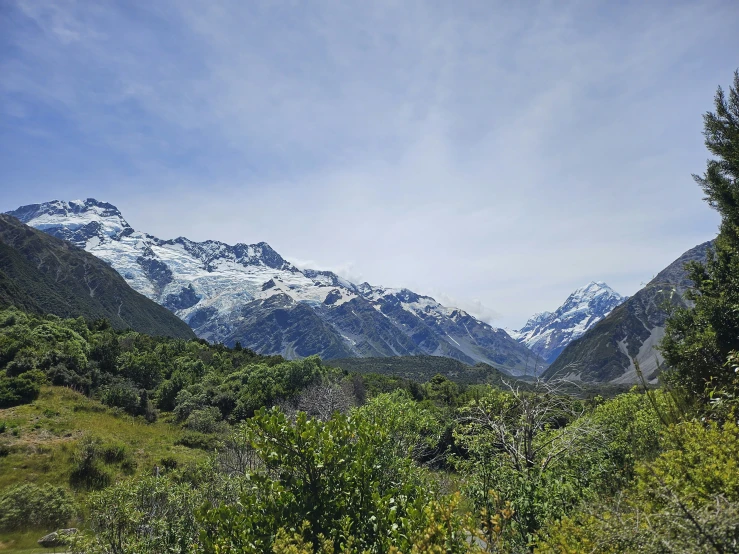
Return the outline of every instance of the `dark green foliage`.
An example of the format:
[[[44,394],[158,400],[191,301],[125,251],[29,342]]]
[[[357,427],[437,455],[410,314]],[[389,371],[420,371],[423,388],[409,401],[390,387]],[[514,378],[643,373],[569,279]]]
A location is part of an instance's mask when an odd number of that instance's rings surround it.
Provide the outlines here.
[[[728,386],[734,378],[733,371],[726,363],[730,353],[739,349],[739,71],[737,71],[727,99],[720,86],[715,98],[715,112],[704,114],[704,132],[706,148],[717,158],[708,160],[705,175],[694,177],[705,193],[708,204],[718,211],[722,219],[719,235],[714,243],[713,251],[705,264],[694,263],[689,266],[689,275],[695,286],[688,295],[695,307],[678,311],[669,319],[662,347],[665,359],[674,370],[671,376],[673,381],[694,395],[703,395],[706,387],[719,388]]]
[[[92,321],[104,318],[116,329],[132,328],[140,332],[184,338],[193,338],[194,334],[186,324],[166,309],[133,290],[118,273],[101,260],[67,242],[26,226],[11,216],[0,214],[0,307],[15,306],[27,312],[43,315],[51,313],[63,317],[83,317]]]
[[[451,358],[436,356],[418,355],[420,356],[403,356],[335,359],[326,362],[327,365],[341,368],[347,371],[363,374],[372,373],[390,376],[420,383],[428,381],[437,374],[442,375],[448,379],[460,384],[472,384],[487,383],[499,385],[506,375],[492,366],[482,363],[472,366]]]
[[[119,381],[104,388],[101,395],[101,400],[103,404],[113,407],[121,408],[131,414],[136,414],[139,408],[140,398],[138,392],[132,383],[123,381]]]
[[[190,431],[184,433],[176,442],[175,444],[184,446],[190,448],[198,449],[206,451],[214,451],[217,447],[219,443],[219,437],[194,431]]]
[[[73,468],[70,475],[70,484],[75,488],[90,490],[95,490],[102,489],[108,486],[112,483],[112,478],[111,474],[104,466],[107,457],[110,461],[116,455],[113,453],[106,454],[106,449],[101,440],[91,437],[85,437],[80,443],[73,455]]]
[[[29,371],[14,377],[10,377],[4,376],[4,372],[0,372],[0,408],[6,408],[31,402],[37,398],[39,394],[41,385],[45,380],[44,374],[39,371]]]
[[[41,486],[31,483],[25,483],[10,487],[0,492],[0,531],[6,531],[19,529],[38,528],[48,530],[52,530],[65,525],[74,517],[77,511],[73,500],[69,494],[64,488],[45,485]]]
[[[153,421],[157,418],[157,408],[174,412],[178,422],[185,422],[195,410],[200,414],[187,425],[192,428],[215,428],[203,420],[202,414],[210,413],[216,423],[222,420],[238,421],[249,417],[262,406],[293,399],[299,392],[320,379],[326,371],[317,357],[296,361],[286,361],[279,356],[261,356],[248,349],[236,350],[198,340],[188,341],[143,335],[132,331],[116,332],[101,321],[87,322],[81,318],[64,320],[54,316],[40,317],[28,315],[15,309],[0,311],[0,369],[4,367],[7,375],[0,377],[0,406],[33,401],[38,391],[37,381],[45,376],[51,384],[68,386],[97,397],[106,405],[122,409],[126,413]]]

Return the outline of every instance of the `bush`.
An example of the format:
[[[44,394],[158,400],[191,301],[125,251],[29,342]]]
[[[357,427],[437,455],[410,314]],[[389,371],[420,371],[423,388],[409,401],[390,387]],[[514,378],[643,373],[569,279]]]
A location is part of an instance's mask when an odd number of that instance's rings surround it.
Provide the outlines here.
[[[69,493],[61,487],[41,486],[31,483],[25,483],[10,487],[0,493],[0,530],[5,531],[33,527],[49,529],[56,528],[66,525],[76,514],[76,507]]]
[[[204,434],[202,433],[192,431],[194,432],[185,432],[180,438],[175,441],[175,445],[185,446],[189,448],[199,449],[207,451],[213,451],[219,446],[219,440],[217,436]]]
[[[70,483],[73,487],[91,490],[104,488],[110,485],[112,481],[112,476],[101,464],[104,449],[100,439],[89,437],[85,437],[78,446],[73,456],[73,467],[70,477]]]
[[[720,426],[714,423],[685,422],[668,428],[663,439],[664,450],[654,461],[637,466],[635,482],[614,502],[606,497],[599,503],[552,524],[541,536],[537,551],[544,553],[567,552],[687,553],[718,552],[735,552],[739,533],[739,429],[732,421]]]
[[[121,443],[114,443],[112,444],[102,445],[100,449],[101,459],[107,464],[120,463],[126,460],[129,456],[126,445]]]
[[[263,410],[245,424],[244,430],[262,462],[264,469],[248,473],[239,502],[218,507],[207,506],[200,512],[207,533],[201,533],[204,553],[231,552],[305,552],[323,551],[348,552],[476,552],[468,540],[472,536],[465,520],[456,513],[454,502],[446,498],[436,499],[433,485],[424,471],[414,465],[410,458],[396,456],[390,443],[392,439],[381,425],[356,417],[348,417],[337,412],[329,421],[308,418],[304,412],[299,412],[293,422],[277,409]]]
[[[101,399],[102,403],[108,406],[120,408],[132,415],[136,415],[139,409],[140,401],[140,397],[137,390],[127,383],[116,383],[107,387],[103,392]]]
[[[193,411],[188,417],[185,424],[188,429],[206,434],[219,432],[224,430],[228,426],[222,421],[221,414],[218,408],[212,407],[202,409]]]
[[[72,551],[86,554],[122,552],[141,553],[194,553],[194,546],[200,528],[195,520],[196,509],[203,501],[202,492],[186,484],[178,483],[167,477],[149,477],[121,482],[103,491],[92,493],[89,499],[90,515],[87,521],[92,534],[86,537],[81,536]]]
[[[27,371],[15,377],[9,377],[0,372],[0,409],[29,403],[35,400],[39,395],[41,384],[46,380],[42,371]]]

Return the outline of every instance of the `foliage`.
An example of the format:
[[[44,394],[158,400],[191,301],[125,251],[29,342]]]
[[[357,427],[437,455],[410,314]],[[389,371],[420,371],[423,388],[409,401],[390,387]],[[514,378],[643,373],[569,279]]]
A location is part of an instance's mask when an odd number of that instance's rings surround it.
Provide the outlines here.
[[[70,483],[74,488],[93,489],[101,489],[111,484],[112,480],[111,474],[104,468],[102,458],[102,440],[90,437],[86,437],[79,444],[73,456],[73,468],[70,474]]]
[[[64,488],[45,485],[41,486],[31,483],[25,483],[15,485],[0,491],[0,530],[5,531],[32,527],[34,528],[53,529],[67,524],[75,515],[77,511],[75,504],[68,492]]]
[[[739,350],[739,70],[727,97],[720,86],[715,97],[715,111],[704,114],[704,132],[706,148],[717,158],[708,160],[705,175],[694,177],[703,190],[710,206],[718,211],[722,220],[719,234],[706,264],[692,263],[689,267],[689,276],[695,286],[688,296],[695,303],[693,308],[679,310],[668,320],[662,348],[666,360],[673,369],[672,381],[698,397],[704,397],[705,388],[726,387],[732,385],[734,375],[725,362],[731,352]]]
[[[215,407],[211,406],[206,408],[192,411],[186,420],[185,425],[188,429],[205,434],[217,433],[225,430],[225,424],[222,420],[221,412]]]
[[[654,405],[647,395],[633,391],[600,404],[581,418],[571,424],[572,429],[586,426],[590,432],[583,434],[578,448],[567,452],[563,460],[563,472],[576,477],[578,487],[582,498],[591,500],[600,495],[610,496],[629,485],[636,474],[636,467],[640,462],[653,459],[659,452],[662,425],[657,410],[666,411],[671,400],[669,394],[660,392],[654,395]]]
[[[251,472],[238,504],[206,507],[202,515],[207,531],[202,536],[205,552],[262,552],[271,550],[279,533],[280,541],[276,544],[286,552],[287,544],[297,552],[309,544],[314,549],[330,543],[335,549],[352,548],[357,550],[384,551],[398,542],[401,534],[407,538],[407,526],[430,519],[423,510],[433,498],[430,481],[408,458],[396,456],[388,443],[389,437],[384,428],[357,415],[346,416],[337,412],[328,422],[309,418],[301,411],[292,422],[277,408],[267,411],[263,409],[246,422],[245,430],[264,467],[264,471]],[[458,542],[465,537],[460,520],[449,516],[437,535],[427,538],[433,544]],[[281,529],[301,530],[296,538],[294,531],[288,538]]]
[[[585,509],[553,525],[539,544],[540,552],[561,552],[560,546],[567,545],[571,552],[601,551],[606,552],[686,553],[699,552],[735,552],[739,536],[739,485],[737,468],[739,463],[739,430],[733,422],[721,426],[715,423],[684,422],[670,427],[663,435],[663,451],[652,463],[643,463],[638,467],[636,480],[615,502],[601,503],[590,509]]]
[[[329,370],[315,357],[289,362],[278,356],[260,356],[247,349],[232,349],[198,340],[186,341],[162,337],[152,337],[129,331],[116,331],[102,321],[87,322],[81,318],[64,320],[53,316],[32,316],[12,308],[0,311],[0,372],[0,406],[18,405],[33,400],[44,377],[53,384],[71,387],[97,397],[106,405],[119,408],[132,415],[141,416],[151,422],[156,420],[157,408],[174,412],[178,421],[185,422],[193,411],[202,410],[215,417],[212,407],[220,412],[217,420],[244,420],[262,406],[296,398],[299,392],[322,379]],[[193,425],[203,417],[202,413],[193,419]]]
[[[151,476],[143,479],[126,481],[92,494],[88,503],[90,511],[89,528],[92,533],[79,537],[73,547],[73,552],[92,554],[134,552],[155,553],[166,552],[189,554],[197,543],[200,529],[195,514],[200,504],[207,498],[216,495],[224,500],[234,495],[233,488],[213,474],[209,474],[210,487],[193,487],[188,483],[179,481],[169,476],[155,477]]]
[[[441,375],[459,385],[465,385],[485,383],[501,385],[505,375],[494,367],[481,363],[471,366],[454,359],[440,356],[419,355],[413,356],[375,357],[339,359],[327,361],[328,365],[341,368],[349,372],[355,372],[363,375],[368,374],[382,375],[397,379],[397,385],[407,389],[411,387],[411,383],[422,383],[430,381],[435,375]],[[381,392],[390,392],[388,389]]]
[[[4,376],[4,372],[0,372],[0,409],[14,406],[31,402],[37,398],[39,394],[41,386],[45,380],[44,374],[39,371],[27,371],[15,377]]]
[[[466,479],[464,488],[477,510],[494,515],[507,507],[501,502],[509,502],[513,513],[511,525],[515,536],[507,548],[521,548],[527,544],[544,521],[560,515],[579,500],[580,492],[576,471],[566,472],[565,457],[590,449],[599,430],[585,421],[579,425],[567,425],[583,413],[582,402],[558,394],[556,390],[540,383],[540,388],[532,392],[512,388],[508,391],[493,390],[488,394],[471,402],[460,410],[460,424],[454,436],[469,454],[467,458],[457,458],[457,466]]]
[[[418,461],[427,463],[436,461],[444,455],[442,444],[445,427],[440,411],[431,405],[416,402],[405,391],[399,390],[393,393],[380,395],[372,399],[366,404],[356,410],[357,415],[372,424],[383,428],[388,435],[388,442],[396,456],[409,456]]]

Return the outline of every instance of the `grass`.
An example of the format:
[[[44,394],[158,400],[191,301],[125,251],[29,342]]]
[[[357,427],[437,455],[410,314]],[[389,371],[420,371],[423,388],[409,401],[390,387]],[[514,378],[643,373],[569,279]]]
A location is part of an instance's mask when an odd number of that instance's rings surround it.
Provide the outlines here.
[[[109,447],[109,458],[106,469],[112,472],[115,480],[151,473],[157,465],[161,466],[163,459],[175,460],[180,466],[201,461],[208,457],[205,452],[176,444],[185,434],[178,426],[162,421],[151,424],[105,406],[67,388],[45,386],[37,400],[30,404],[0,410],[0,446],[0,491],[15,484],[29,482],[69,487],[69,479],[73,466],[73,454],[80,440],[86,436],[98,437]],[[54,549],[40,549],[35,542],[51,529],[0,534],[0,553],[50,552]],[[85,492],[76,491],[75,496],[78,501],[84,500]],[[129,463],[119,463],[124,457]],[[120,455],[122,449],[128,456]]]
[[[0,553],[5,554],[7,553],[20,554],[54,553],[54,548],[48,548],[40,547],[36,541],[46,534],[43,530],[39,531],[26,531],[7,533],[0,533]],[[64,548],[58,548],[55,552],[63,552]]]

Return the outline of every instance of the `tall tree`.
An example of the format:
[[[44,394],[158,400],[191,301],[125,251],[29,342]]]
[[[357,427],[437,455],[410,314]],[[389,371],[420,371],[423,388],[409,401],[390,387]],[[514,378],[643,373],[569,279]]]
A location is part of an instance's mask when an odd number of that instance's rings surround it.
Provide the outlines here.
[[[739,71],[735,71],[733,84],[727,96],[720,86],[715,96],[715,111],[704,114],[704,134],[706,147],[716,157],[707,161],[707,169],[703,176],[693,176],[706,194],[705,201],[721,215],[720,231],[706,264],[691,263],[688,270],[695,287],[687,294],[694,303],[694,308],[677,310],[667,322],[662,348],[665,359],[672,368],[671,378],[689,392],[700,396],[709,387],[724,387],[734,379],[734,369],[727,366],[727,357],[733,351],[739,350]]]

